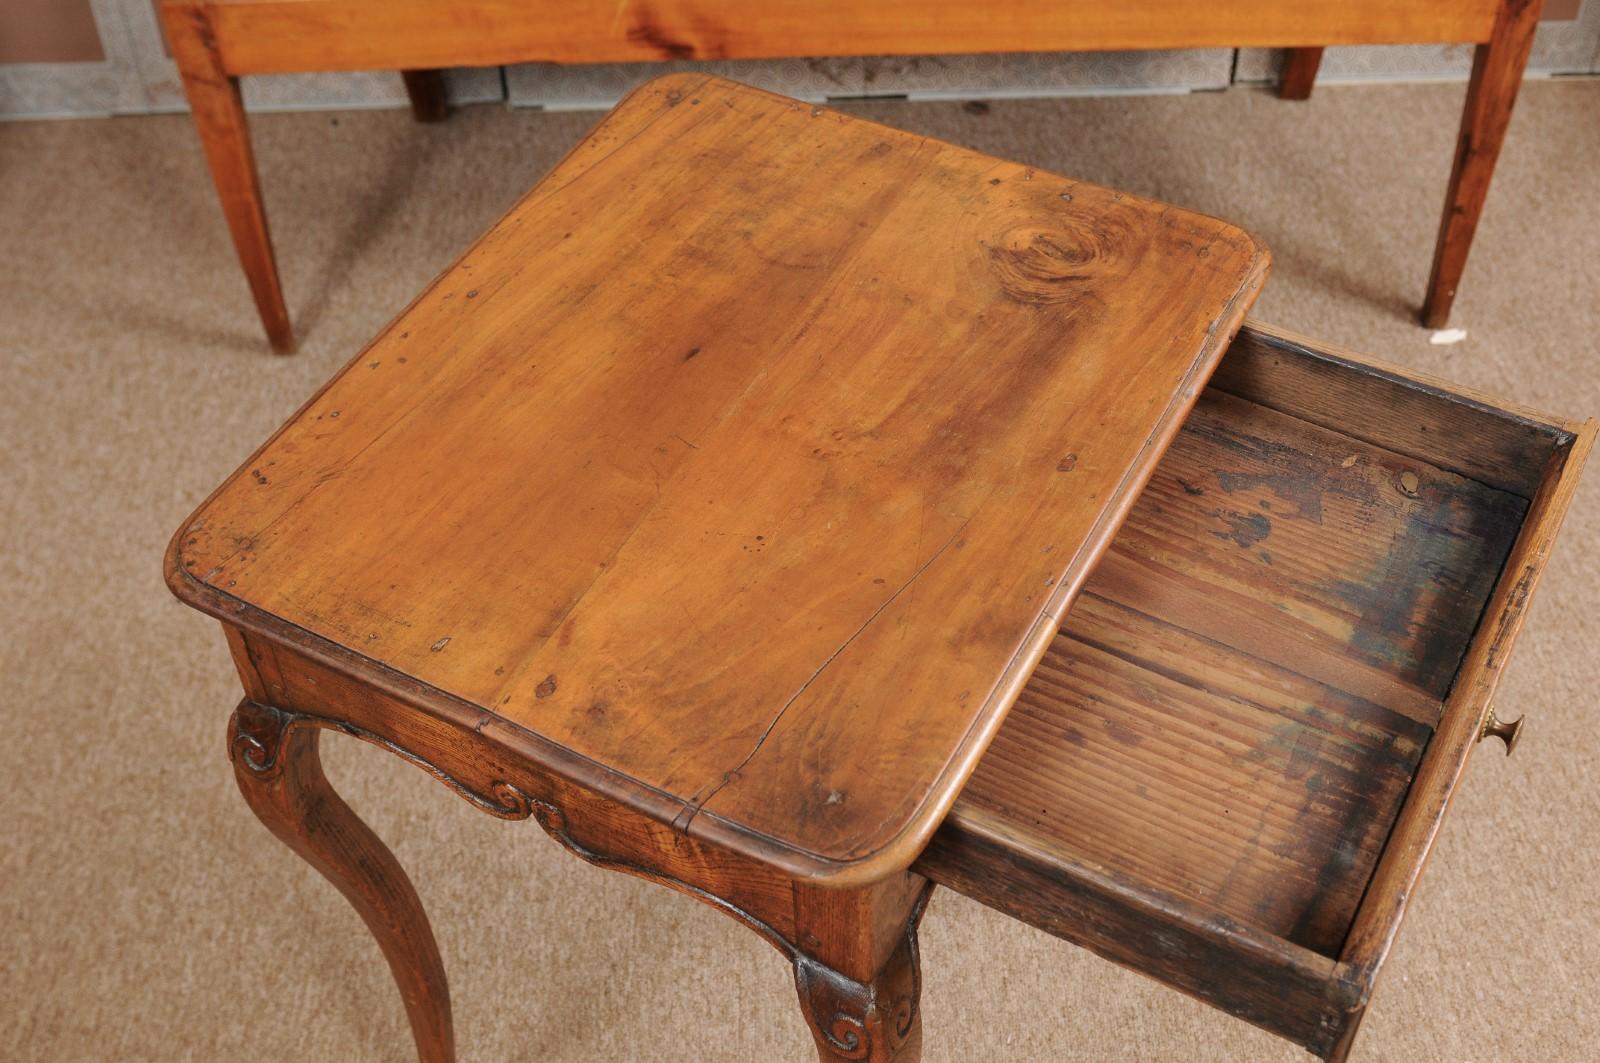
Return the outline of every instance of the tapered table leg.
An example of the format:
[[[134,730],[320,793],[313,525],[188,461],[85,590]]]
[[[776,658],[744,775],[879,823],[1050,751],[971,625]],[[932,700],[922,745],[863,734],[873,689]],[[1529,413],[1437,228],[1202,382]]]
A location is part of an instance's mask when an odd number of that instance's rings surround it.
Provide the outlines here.
[[[442,71],[437,69],[422,69],[418,70],[403,70],[401,74],[408,95],[415,120],[419,122],[437,122],[446,118],[449,110],[448,99]]]
[[[1322,47],[1287,48],[1281,69],[1278,94],[1282,99],[1303,101],[1310,97],[1324,52]]]
[[[277,269],[237,78],[229,76],[223,67],[201,5],[167,3],[162,9],[169,41],[230,231],[271,347],[284,354],[293,351],[295,343]]]
[[[381,947],[401,992],[422,1063],[453,1063],[455,1052],[448,988],[441,958],[416,891],[390,851],[334,792],[323,774],[318,749],[320,729],[291,714],[246,700],[234,711],[229,730],[229,750],[239,788],[255,814],[273,833],[335,885],[358,911]]]
[[[1477,47],[1452,171],[1422,315],[1423,324],[1433,329],[1446,326],[1529,56],[1543,0],[1507,0],[1501,6],[1489,41]]]

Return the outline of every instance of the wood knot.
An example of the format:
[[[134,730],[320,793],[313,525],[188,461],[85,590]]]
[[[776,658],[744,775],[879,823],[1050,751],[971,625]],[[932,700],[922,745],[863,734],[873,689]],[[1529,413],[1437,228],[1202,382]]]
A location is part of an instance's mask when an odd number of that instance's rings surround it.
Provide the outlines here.
[[[1121,270],[1114,257],[1118,242],[1116,231],[1103,226],[1098,218],[1093,224],[1077,216],[1061,215],[1044,222],[1012,226],[988,243],[988,255],[995,275],[1006,295],[1019,302],[1036,306],[1052,305],[1082,298]]]

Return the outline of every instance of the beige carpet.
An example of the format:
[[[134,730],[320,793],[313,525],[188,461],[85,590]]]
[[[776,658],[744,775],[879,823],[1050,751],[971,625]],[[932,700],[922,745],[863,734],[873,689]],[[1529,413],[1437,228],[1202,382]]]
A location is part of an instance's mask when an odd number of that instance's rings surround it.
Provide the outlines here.
[[[238,694],[216,625],[170,600],[159,575],[165,539],[203,495],[584,132],[595,116],[475,108],[438,127],[416,127],[402,112],[268,116],[256,121],[258,152],[302,352],[288,359],[267,355],[187,120],[163,117],[0,126],[0,1059],[15,1060],[402,1060],[411,1052],[401,1010],[376,947],[342,899],[255,823],[234,789],[223,748],[224,721]],[[1427,272],[1462,87],[1322,88],[1308,105],[1285,104],[1259,92],[1073,101],[853,106],[852,110],[898,125],[1220,215],[1258,232],[1276,252],[1275,273],[1256,316],[1566,414],[1600,414],[1600,82],[1533,83],[1525,90],[1456,312],[1467,341],[1433,348],[1411,317]],[[576,862],[530,825],[494,821],[378,749],[330,739],[329,773],[407,865],[430,909],[451,979],[464,1061],[772,1061],[812,1059],[785,963],[755,936],[687,898]],[[1599,483],[1581,493],[1499,702],[1531,716],[1523,748],[1508,762],[1489,746],[1473,765],[1356,1046],[1362,1060],[1592,1061],[1600,1055],[1600,842]],[[947,892],[924,924],[928,1061],[1294,1060],[1293,1047]]]

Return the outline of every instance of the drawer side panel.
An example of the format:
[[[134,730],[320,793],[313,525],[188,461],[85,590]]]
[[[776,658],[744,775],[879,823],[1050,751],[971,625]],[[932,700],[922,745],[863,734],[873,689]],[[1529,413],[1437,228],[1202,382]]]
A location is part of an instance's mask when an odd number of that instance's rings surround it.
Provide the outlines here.
[[[1436,730],[1347,939],[1341,958],[1352,978],[1363,985],[1363,997],[1369,994],[1396,934],[1456,788],[1477,743],[1496,688],[1568,510],[1598,428],[1593,420],[1581,424],[1571,439],[1545,467],[1543,480],[1476,632]]]
[[[956,813],[913,868],[934,881],[1109,960],[1152,977],[1238,1017],[1319,1052],[1338,1035],[1346,1005],[1337,966],[1325,958],[1285,942],[1254,935],[1223,917],[1204,918],[1178,901],[1128,887],[1090,869],[1068,865],[997,834],[981,816]]]

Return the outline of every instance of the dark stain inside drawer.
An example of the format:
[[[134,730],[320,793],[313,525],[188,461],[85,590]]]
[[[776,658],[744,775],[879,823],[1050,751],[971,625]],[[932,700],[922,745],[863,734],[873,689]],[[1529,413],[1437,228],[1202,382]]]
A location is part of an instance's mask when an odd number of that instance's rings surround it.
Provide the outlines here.
[[[1212,389],[1202,397],[961,796],[962,806],[990,810],[1052,851],[1336,957],[1528,504],[1523,498]]]

